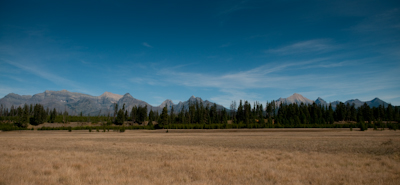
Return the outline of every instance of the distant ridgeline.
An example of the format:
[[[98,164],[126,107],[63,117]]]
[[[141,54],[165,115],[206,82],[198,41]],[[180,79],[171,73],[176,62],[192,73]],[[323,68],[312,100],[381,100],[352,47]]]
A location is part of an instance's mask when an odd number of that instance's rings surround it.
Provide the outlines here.
[[[6,108],[11,109],[12,105],[15,109],[20,106],[22,107],[26,104],[39,104],[43,105],[45,109],[53,110],[54,108],[59,112],[67,111],[69,115],[91,115],[106,115],[114,113],[114,106],[117,102],[121,107],[124,103],[127,110],[131,110],[134,107],[143,107],[147,106],[148,112],[152,110],[160,113],[166,105],[169,112],[172,107],[176,110],[182,109],[183,107],[188,108],[189,103],[200,102],[205,106],[210,106],[215,104],[206,100],[204,102],[201,98],[192,96],[186,101],[175,104],[169,99],[166,100],[158,106],[152,106],[146,102],[132,97],[129,93],[121,95],[106,92],[99,96],[93,96],[80,93],[70,92],[66,90],[60,91],[47,91],[33,95],[21,95],[10,93],[0,100],[0,105],[2,105],[2,109]],[[221,111],[224,107],[217,104],[217,109]]]
[[[73,92],[64,91],[48,91],[30,96],[22,96],[14,94],[9,94],[0,100],[0,120],[3,126],[25,129],[29,124],[38,125],[45,122],[54,123],[85,122],[94,123],[103,128],[114,125],[123,125],[133,129],[145,128],[149,129],[160,128],[183,128],[198,129],[221,128],[287,128],[320,127],[328,128],[337,127],[360,127],[365,129],[369,127],[380,128],[388,127],[396,129],[400,120],[400,111],[398,106],[395,107],[376,98],[368,102],[362,102],[358,100],[350,100],[344,103],[338,102],[329,104],[319,98],[315,101],[310,100],[298,94],[293,95],[287,98],[281,98],[266,104],[264,109],[262,104],[256,102],[252,105],[246,101],[240,101],[238,106],[234,101],[229,109],[211,102],[193,96],[187,101],[173,104],[171,100],[164,101],[160,106],[154,107],[143,101],[135,99],[129,94],[122,96],[106,92],[100,96],[92,96]]]

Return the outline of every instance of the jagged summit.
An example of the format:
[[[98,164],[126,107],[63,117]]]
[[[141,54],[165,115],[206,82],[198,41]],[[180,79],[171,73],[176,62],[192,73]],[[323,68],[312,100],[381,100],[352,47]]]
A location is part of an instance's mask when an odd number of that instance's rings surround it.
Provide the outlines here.
[[[346,100],[345,104],[349,103],[350,105],[354,104],[356,106],[354,107],[359,107],[363,105],[365,103],[363,102],[358,99],[352,99],[347,101]]]
[[[209,106],[213,106],[214,104],[214,103],[207,100],[204,100],[204,101],[199,97],[192,96],[186,101],[180,102],[177,104],[171,105],[173,106],[175,111],[180,111],[182,109],[188,110],[190,105],[192,105],[196,104],[196,102],[200,104],[201,103],[202,103],[204,107]],[[225,108],[221,105],[218,105],[217,103],[217,110],[221,110]],[[172,101],[171,102],[172,104]]]
[[[372,102],[379,101],[383,101],[381,100],[377,97],[376,97],[372,100],[370,101]]]
[[[377,98],[375,98],[372,100],[366,103],[370,106],[379,107],[380,105],[384,107],[387,107],[388,105],[388,103],[387,103],[376,97]]]
[[[19,95],[15,93],[11,93],[7,94],[4,98],[29,98],[33,96],[31,95]]]
[[[197,102],[195,101],[199,102],[203,101],[200,97],[196,97],[192,95],[189,99],[188,101],[191,102]]]
[[[132,97],[129,93],[122,95],[105,92],[99,96],[93,96],[86,94],[74,92],[70,92],[66,90],[54,91],[47,90],[42,93],[31,95],[20,95],[13,93],[7,95],[0,99],[0,103],[3,107],[8,108],[12,106],[22,106],[25,104],[41,104],[45,107],[51,109],[55,108],[58,110],[67,110],[71,115],[75,115],[81,112],[86,115],[89,114],[94,115],[100,112],[105,113],[112,113],[114,108],[114,104],[118,103],[119,107],[125,104],[126,110],[131,110],[133,106],[147,106],[148,110],[159,111],[160,113],[166,104],[169,112],[173,106],[175,112],[183,109],[188,110],[189,105],[193,105],[197,102],[205,107],[214,105],[214,103],[207,100],[203,100],[199,97],[191,96],[188,100],[177,103],[179,104],[175,104],[169,99],[165,100],[160,106],[152,106],[146,102]],[[300,94],[296,93],[286,98],[279,98],[276,102],[277,106],[281,103],[285,104],[296,103],[312,104],[314,101],[306,98]],[[354,103],[356,107],[362,106],[365,103],[371,107],[375,107],[382,106],[387,107],[389,104],[378,98],[375,98],[370,101],[361,101],[358,99],[354,99],[344,102],[345,104],[349,103],[351,105]],[[323,105],[330,105],[321,98],[319,96],[315,101],[316,104]],[[333,108],[338,104],[342,102],[339,101],[330,102]],[[221,111],[224,107],[217,104],[217,109]]]
[[[287,98],[280,98],[275,102],[279,105],[280,103],[285,104],[297,103],[298,104],[303,103],[307,104],[311,104],[314,102],[311,100],[306,98],[300,94],[296,93],[293,94],[293,95]]]
[[[124,97],[132,97],[134,96],[130,95],[130,93],[127,93],[122,96]]]
[[[316,104],[323,105],[325,106],[329,104],[328,103],[320,97],[318,97],[315,101]]]
[[[300,94],[296,93],[295,93],[291,96],[287,98],[294,98],[299,99],[306,98]]]
[[[161,105],[157,107],[164,108],[166,105],[169,110],[173,105],[174,107],[174,103],[171,101],[173,100],[167,99],[165,101],[160,104]]]

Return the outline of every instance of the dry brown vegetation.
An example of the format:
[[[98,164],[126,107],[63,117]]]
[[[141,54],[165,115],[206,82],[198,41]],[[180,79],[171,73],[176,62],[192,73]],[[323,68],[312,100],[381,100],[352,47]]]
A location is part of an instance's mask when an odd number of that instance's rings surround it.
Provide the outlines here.
[[[64,131],[22,131],[0,132],[0,184],[400,184],[400,132],[390,131],[350,131],[346,129],[279,129],[235,130],[169,130],[169,134],[162,130],[154,130],[127,131],[123,133],[112,132]]]
[[[29,130],[31,128],[37,129],[43,127],[43,126],[48,127],[69,127],[86,126],[101,126],[102,124],[103,123],[98,123],[82,122],[76,122],[60,123],[49,123],[47,122],[42,124],[34,126],[35,125],[28,125]]]
[[[28,124],[28,129],[35,128],[33,129],[37,129],[43,127],[68,127],[91,126],[101,126],[107,123],[103,122],[94,123],[88,122],[77,122],[59,123],[49,123],[48,122],[38,125],[35,126],[35,125]],[[130,121],[126,121],[124,122],[124,126],[126,126],[134,125],[141,126],[137,123],[133,123]],[[147,125],[148,121],[145,121],[142,125]],[[157,122],[153,120],[153,124],[157,124]],[[114,124],[112,124],[112,126],[117,126]]]

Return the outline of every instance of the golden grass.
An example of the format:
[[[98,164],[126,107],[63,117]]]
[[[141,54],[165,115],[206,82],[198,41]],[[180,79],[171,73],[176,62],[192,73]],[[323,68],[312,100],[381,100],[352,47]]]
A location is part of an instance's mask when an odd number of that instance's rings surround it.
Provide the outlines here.
[[[0,184],[400,184],[400,132],[390,131],[350,131],[343,129],[259,129],[255,130],[213,130],[209,131],[199,130],[169,130],[169,134],[162,130],[151,131],[147,130],[135,131],[127,131],[123,133],[110,132],[66,131],[24,131],[0,132]]]

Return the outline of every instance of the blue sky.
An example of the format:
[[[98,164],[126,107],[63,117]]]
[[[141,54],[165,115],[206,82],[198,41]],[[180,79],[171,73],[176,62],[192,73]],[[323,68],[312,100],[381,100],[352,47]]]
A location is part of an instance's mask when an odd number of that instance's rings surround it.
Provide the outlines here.
[[[106,91],[122,95],[128,93],[153,105],[158,105],[167,98],[177,103],[186,100],[192,95],[213,101],[228,107],[232,100],[244,100],[264,102],[299,93],[314,101],[318,96],[329,102],[337,100],[344,101],[357,98],[365,102],[376,97],[396,105],[400,105],[400,1],[394,1],[261,1],[147,1],[21,1],[0,1],[0,97],[13,93],[30,95],[48,90],[66,90],[98,96]]]

